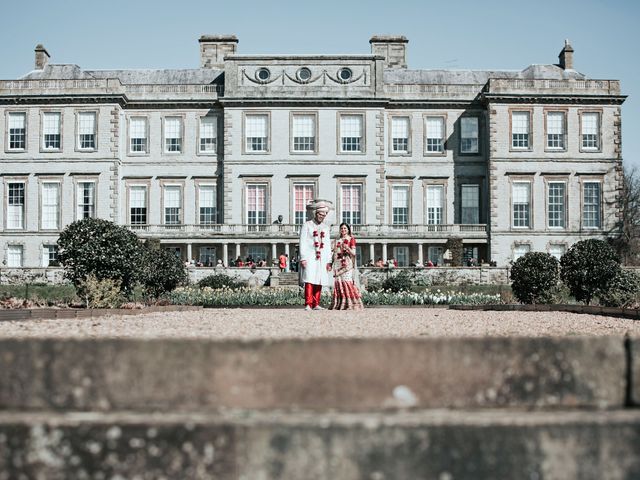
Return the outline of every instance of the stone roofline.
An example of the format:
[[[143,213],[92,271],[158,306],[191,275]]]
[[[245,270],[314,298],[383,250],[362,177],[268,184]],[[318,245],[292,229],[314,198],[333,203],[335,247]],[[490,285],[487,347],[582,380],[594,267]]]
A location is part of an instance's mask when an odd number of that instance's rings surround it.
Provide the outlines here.
[[[238,43],[239,41],[236,35],[230,34],[221,34],[217,35],[203,35],[197,40],[201,43],[206,42],[231,42]]]
[[[409,41],[405,36],[401,35],[373,35],[369,41],[370,44],[375,43],[408,43]]]
[[[303,55],[248,55],[234,54],[225,56],[225,60],[234,61],[263,61],[267,60],[286,61],[324,61],[322,60],[340,62],[362,60],[369,61],[384,60],[384,57],[379,55],[325,55],[321,54]]]

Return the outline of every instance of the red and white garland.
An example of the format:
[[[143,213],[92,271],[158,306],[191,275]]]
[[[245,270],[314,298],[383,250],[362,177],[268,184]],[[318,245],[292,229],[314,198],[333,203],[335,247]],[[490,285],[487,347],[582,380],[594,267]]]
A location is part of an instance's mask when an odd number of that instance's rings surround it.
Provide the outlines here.
[[[320,260],[321,256],[321,251],[324,247],[324,242],[325,232],[323,231],[318,232],[318,230],[314,230],[313,233],[314,240],[315,254],[317,260]],[[318,237],[319,235],[320,239],[318,241]]]
[[[337,257],[340,258],[342,268],[346,267],[346,259],[350,252],[349,248],[351,247],[353,242],[353,238],[346,240],[338,241],[338,247],[340,248],[340,252]]]

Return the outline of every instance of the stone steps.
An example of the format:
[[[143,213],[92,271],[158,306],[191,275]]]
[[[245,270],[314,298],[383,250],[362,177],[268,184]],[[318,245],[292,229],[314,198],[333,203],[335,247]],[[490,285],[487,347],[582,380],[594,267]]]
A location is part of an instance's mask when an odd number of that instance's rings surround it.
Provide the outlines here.
[[[279,280],[279,286],[298,287],[299,285],[299,274],[296,272],[282,272],[278,274]]]
[[[567,337],[563,338],[288,339],[255,341],[167,339],[42,339],[0,340],[0,479],[25,478],[69,479],[82,478],[174,478],[234,480],[352,480],[640,479],[640,416],[637,373],[640,368],[635,340],[618,337]]]
[[[168,478],[236,480],[295,480],[336,479],[343,480],[564,479],[596,480],[640,478],[640,410],[587,412],[581,411],[529,412],[508,410],[464,411],[429,410],[425,411],[356,414],[342,413],[227,412],[214,414],[92,413],[42,413],[0,412],[0,477],[63,479],[98,478],[130,478],[145,479]]]
[[[265,409],[288,408],[352,411],[372,411],[398,407],[427,408],[620,408],[626,403],[627,355],[623,337],[574,337],[558,338],[306,339],[260,340],[256,341],[165,339],[89,339],[85,340],[33,339],[26,341],[0,340],[0,409],[122,410],[202,411],[223,408]]]

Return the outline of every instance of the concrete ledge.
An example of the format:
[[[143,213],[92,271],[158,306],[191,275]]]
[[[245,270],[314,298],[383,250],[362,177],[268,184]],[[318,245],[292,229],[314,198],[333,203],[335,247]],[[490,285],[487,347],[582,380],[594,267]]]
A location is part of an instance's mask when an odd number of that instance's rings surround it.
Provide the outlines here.
[[[168,305],[170,306],[151,306],[139,309],[76,309],[72,308],[66,309],[43,308],[31,309],[4,309],[0,310],[0,321],[9,321],[33,319],[54,319],[98,317],[110,315],[138,315],[156,312],[191,311],[196,310],[201,310],[203,306]]]
[[[630,338],[628,342],[629,382],[628,389],[629,387],[629,403],[633,406],[640,407],[640,338]]]
[[[625,405],[627,358],[622,337],[542,338],[329,339],[258,341],[223,341],[176,339],[118,339],[62,340],[56,339],[0,340],[0,409],[195,411],[235,408],[259,409],[294,408],[323,410],[364,411],[403,407],[434,408],[515,407],[540,408],[616,408]]]
[[[223,415],[135,414],[28,414],[13,412],[0,412],[0,479],[26,478],[69,479],[94,478],[135,478],[140,479],[175,478],[233,480],[338,480],[499,479],[569,479],[591,480],[640,478],[640,411],[590,412],[516,412],[499,410],[480,412],[458,411],[439,411],[387,414],[296,414],[236,412]]]

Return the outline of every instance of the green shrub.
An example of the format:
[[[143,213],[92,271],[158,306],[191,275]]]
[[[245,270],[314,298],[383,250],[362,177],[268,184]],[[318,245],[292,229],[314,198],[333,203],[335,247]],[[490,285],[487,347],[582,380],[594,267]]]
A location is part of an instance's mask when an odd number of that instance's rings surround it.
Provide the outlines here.
[[[163,294],[188,283],[188,275],[182,261],[173,253],[153,243],[142,246],[143,252],[143,258],[141,275],[141,279],[144,285],[145,293],[154,298],[158,298]]]
[[[382,289],[392,291],[390,292],[410,291],[412,287],[412,281],[410,275],[404,271],[397,274],[387,277],[382,284]]]
[[[227,275],[223,274],[214,274],[206,277],[200,280],[197,284],[200,288],[208,287],[215,290],[224,288],[233,289],[238,289],[244,287],[243,283]]]
[[[554,300],[554,296],[559,280],[558,263],[557,259],[548,253],[538,252],[530,252],[516,260],[511,270],[512,290],[516,298],[522,303],[529,304],[550,303]]]
[[[93,275],[98,280],[111,279],[119,282],[123,292],[129,292],[139,275],[142,263],[142,251],[137,236],[126,228],[105,220],[92,218],[88,218],[69,224],[60,235],[58,241],[59,251],[58,258],[65,270],[65,275],[77,288],[88,276]]]
[[[124,299],[122,295],[120,281],[112,279],[97,279],[95,275],[91,274],[84,280],[79,282],[78,289],[79,294],[85,301],[87,308],[117,308],[122,304]]]
[[[576,300],[590,304],[593,298],[597,297],[600,293],[606,291],[608,283],[620,270],[619,260],[615,252],[607,242],[600,240],[590,239],[577,242],[562,256],[560,261],[561,271],[561,279],[565,283]]]
[[[233,290],[228,288],[215,289],[190,286],[188,287],[179,287],[167,294],[166,298],[173,304],[188,305],[201,305],[207,307],[279,306],[303,306],[303,297],[298,289],[278,288],[260,289],[242,288]],[[442,305],[451,304],[474,305],[497,304],[502,303],[499,295],[491,295],[478,293],[468,294],[460,292],[442,292],[438,290],[420,292],[410,292],[406,291],[398,292],[381,291],[377,292],[361,292],[364,305]],[[331,302],[331,294],[324,293],[321,297],[321,304],[327,307]]]
[[[599,293],[598,297],[600,305],[611,307],[627,307],[632,306],[638,302],[638,298],[640,294],[640,277],[632,271],[620,269],[616,274],[608,283],[606,290]]]
[[[462,238],[456,237],[450,237],[447,241],[444,248],[450,250],[451,256],[451,266],[457,267],[462,266],[463,262],[463,252],[464,254],[463,246],[463,242]]]

